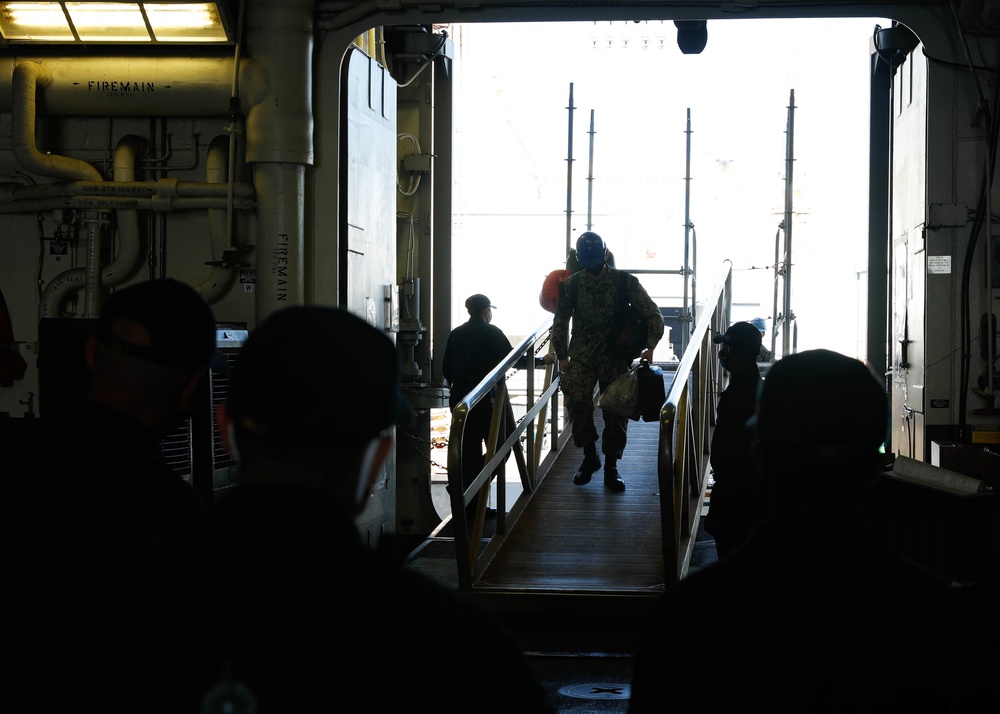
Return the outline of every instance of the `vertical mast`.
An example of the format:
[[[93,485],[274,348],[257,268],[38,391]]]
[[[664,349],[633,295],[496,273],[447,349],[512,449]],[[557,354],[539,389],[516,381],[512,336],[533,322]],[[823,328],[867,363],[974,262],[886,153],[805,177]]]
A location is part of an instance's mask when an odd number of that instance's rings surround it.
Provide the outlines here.
[[[783,262],[784,276],[782,352],[783,357],[791,354],[792,345],[791,341],[792,333],[791,326],[794,319],[790,304],[791,286],[792,252],[792,215],[793,193],[794,133],[794,88],[790,92],[786,137],[786,176],[785,199],[784,236],[784,251]]]
[[[572,174],[573,152],[573,83],[570,83],[569,88],[568,123],[568,144],[567,167],[567,191],[566,224],[566,254],[568,255],[572,245],[571,233],[572,229]]]
[[[592,230],[592,205],[593,183],[594,147],[594,110],[592,109],[590,115],[590,123],[589,164],[588,187],[587,231]]]

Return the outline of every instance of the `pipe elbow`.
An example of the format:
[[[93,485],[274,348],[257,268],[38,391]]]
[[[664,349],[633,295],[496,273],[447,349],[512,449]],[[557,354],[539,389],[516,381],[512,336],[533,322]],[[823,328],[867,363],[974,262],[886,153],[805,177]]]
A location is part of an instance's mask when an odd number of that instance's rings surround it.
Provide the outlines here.
[[[136,180],[136,168],[139,158],[145,156],[148,151],[148,142],[140,136],[130,134],[122,137],[116,146],[113,161],[113,180],[121,182]]]
[[[37,148],[35,139],[36,123],[36,96],[38,87],[47,86],[52,80],[52,72],[39,63],[25,61],[16,64],[12,76],[12,148],[16,159],[27,171],[41,175],[72,180],[102,181],[103,177],[93,166],[84,161],[63,156],[55,156],[44,154]]]

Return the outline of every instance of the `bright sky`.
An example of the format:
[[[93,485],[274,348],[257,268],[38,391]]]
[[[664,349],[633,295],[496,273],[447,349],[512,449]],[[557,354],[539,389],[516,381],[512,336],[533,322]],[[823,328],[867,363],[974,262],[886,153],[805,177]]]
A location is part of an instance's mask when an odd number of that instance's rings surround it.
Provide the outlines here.
[[[709,22],[707,47],[699,56],[680,53],[673,23],[476,24],[451,27],[457,58],[453,312],[457,323],[467,318],[462,302],[470,294],[483,291],[498,306],[493,321],[514,339],[529,332],[546,319],[537,297],[545,274],[565,264],[569,95],[573,84],[572,241],[588,227],[588,188],[592,190],[591,229],[602,235],[624,269],[680,269],[684,260],[685,186],[688,109],[691,117],[690,220],[694,227],[691,257],[699,303],[717,282],[725,259],[734,267],[734,319],[767,318],[771,332],[775,238],[785,208],[786,138],[790,93],[794,91],[794,121],[792,310],[798,319],[798,350],[825,346],[858,357],[864,326],[864,272],[866,265],[870,40],[876,25],[890,26],[886,20],[733,20]],[[683,284],[678,276],[639,277],[660,306],[682,305]],[[590,122],[594,119],[592,183]]]

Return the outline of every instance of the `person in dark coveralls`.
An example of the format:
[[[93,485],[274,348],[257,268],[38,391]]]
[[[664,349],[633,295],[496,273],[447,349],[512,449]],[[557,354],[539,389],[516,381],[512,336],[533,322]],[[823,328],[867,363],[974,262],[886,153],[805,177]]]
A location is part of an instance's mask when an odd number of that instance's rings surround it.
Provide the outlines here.
[[[617,304],[616,270],[607,264],[608,249],[600,235],[588,231],[579,236],[576,247],[577,260],[582,269],[559,284],[559,296],[551,333],[552,353],[546,356],[547,361],[558,361],[562,375],[562,387],[572,425],[574,445],[583,448],[584,458],[573,479],[574,484],[585,485],[602,464],[596,447],[598,436],[594,420],[593,390],[596,384],[603,391],[630,368],[631,360],[616,354],[612,348]],[[616,466],[626,447],[628,418],[604,411],[604,427],[601,446],[604,457],[604,485],[613,492],[625,491],[625,484]],[[654,349],[664,333],[663,318],[658,308],[634,275],[626,274],[628,299],[648,320],[648,344],[640,358],[652,363]],[[576,304],[573,300],[572,281],[577,281]],[[571,341],[568,332],[571,319],[573,324]]]
[[[300,306],[278,310],[251,332],[232,369],[227,398],[217,412],[218,426],[239,464],[238,484],[221,496],[202,522],[158,541],[97,560],[42,596],[27,599],[0,619],[0,687],[52,711],[149,712],[414,712],[552,712],[514,639],[490,614],[362,541],[355,519],[370,500],[370,489],[393,458],[395,425],[408,423],[412,415],[401,390],[401,366],[393,343],[384,333],[348,311],[332,307]]]
[[[630,714],[670,711],[726,712],[751,711],[804,714],[816,712],[982,713],[997,711],[997,644],[983,637],[987,628],[968,602],[946,584],[898,554],[870,529],[859,511],[869,487],[880,475],[883,459],[878,450],[886,435],[887,398],[875,374],[861,362],[828,350],[811,350],[783,358],[774,365],[763,385],[757,407],[754,452],[762,475],[773,484],[771,515],[738,550],[669,587],[652,606],[635,651]]]
[[[447,341],[441,370],[450,387],[449,404],[452,411],[513,349],[509,340],[499,328],[491,324],[493,306],[489,298],[482,294],[474,294],[464,302],[470,318],[466,322],[452,330]],[[484,446],[487,442],[495,403],[495,389],[489,395],[480,400],[468,414],[462,448],[462,485],[466,490],[484,465]],[[475,500],[470,504],[469,515],[474,515]],[[506,434],[506,424],[500,433]]]
[[[715,540],[718,556],[723,557],[741,544],[753,529],[767,514],[770,504],[765,485],[758,475],[751,457],[752,432],[746,424],[753,414],[758,391],[762,382],[756,359],[761,349],[761,334],[757,328],[746,322],[736,322],[721,335],[716,335],[712,341],[722,345],[718,354],[720,365],[730,374],[729,384],[719,397],[710,449],[710,460],[714,479],[705,529]]]
[[[159,447],[160,440],[180,423],[187,414],[216,349],[215,320],[207,303],[192,287],[174,279],[162,279],[139,283],[116,291],[104,301],[94,333],[86,342],[80,361],[85,361],[91,376],[87,396],[32,424],[30,478],[19,479],[5,500],[0,528],[6,535],[1,546],[5,596],[35,584],[60,567],[94,553],[147,539],[196,518],[205,507],[198,493],[167,466]],[[11,449],[24,448],[23,444],[12,444]]]

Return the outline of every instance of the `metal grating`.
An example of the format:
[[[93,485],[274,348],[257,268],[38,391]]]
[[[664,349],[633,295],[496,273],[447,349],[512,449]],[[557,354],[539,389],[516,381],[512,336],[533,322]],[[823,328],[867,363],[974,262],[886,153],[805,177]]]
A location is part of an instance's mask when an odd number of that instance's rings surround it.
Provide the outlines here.
[[[208,422],[212,429],[212,454],[213,482],[216,488],[228,486],[237,463],[225,448],[215,418],[215,412],[219,404],[228,397],[229,377],[240,348],[247,337],[247,330],[241,327],[219,326],[216,341],[218,354],[209,371],[210,411]],[[161,441],[161,452],[169,467],[186,481],[193,484],[193,420],[189,417]]]
[[[235,468],[236,462],[223,445],[221,433],[215,420],[214,415],[219,405],[228,398],[229,380],[229,374],[234,365],[238,350],[224,350],[221,355],[225,360],[226,367],[224,371],[213,369],[211,373],[211,384],[213,447],[213,465],[215,469]]]
[[[191,420],[189,416],[176,429],[164,437],[160,445],[162,455],[168,466],[177,474],[190,483],[193,477],[192,431]]]

